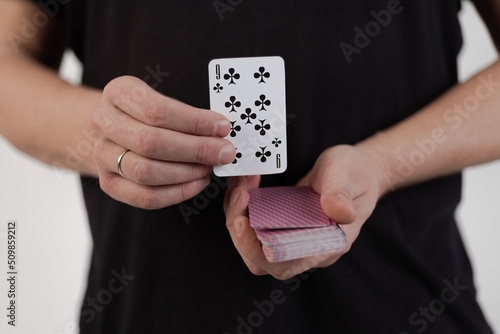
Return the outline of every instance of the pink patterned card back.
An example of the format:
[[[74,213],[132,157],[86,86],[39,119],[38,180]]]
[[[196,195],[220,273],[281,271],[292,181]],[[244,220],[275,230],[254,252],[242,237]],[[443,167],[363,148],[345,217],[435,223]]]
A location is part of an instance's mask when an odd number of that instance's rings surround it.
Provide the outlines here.
[[[250,195],[249,210],[249,216],[252,227],[259,229],[299,228],[329,226],[332,223],[330,219],[322,210],[320,202],[320,195],[309,187],[288,186],[288,187],[255,188],[249,191]]]
[[[309,187],[274,187],[272,188],[260,188],[250,190],[249,214],[250,224],[255,230],[258,238],[261,242],[264,254],[269,262],[279,262],[342,251],[346,245],[346,237],[342,229],[323,212],[320,203],[320,196]]]

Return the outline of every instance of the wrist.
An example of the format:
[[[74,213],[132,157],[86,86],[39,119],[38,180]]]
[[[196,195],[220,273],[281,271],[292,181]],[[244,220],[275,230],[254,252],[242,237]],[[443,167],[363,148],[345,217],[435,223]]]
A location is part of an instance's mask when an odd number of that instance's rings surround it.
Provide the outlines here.
[[[376,173],[379,197],[380,197],[387,193],[396,189],[397,180],[393,177],[392,159],[384,148],[383,143],[385,141],[383,133],[379,132],[368,138],[354,145],[359,150],[365,155],[368,156],[370,161],[372,162],[370,167]]]

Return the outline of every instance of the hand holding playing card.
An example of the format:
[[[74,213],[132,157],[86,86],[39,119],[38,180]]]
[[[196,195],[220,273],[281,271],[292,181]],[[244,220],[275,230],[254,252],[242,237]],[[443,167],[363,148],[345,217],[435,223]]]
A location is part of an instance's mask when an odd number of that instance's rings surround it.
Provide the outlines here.
[[[357,237],[362,226],[373,210],[382,190],[382,168],[376,159],[372,155],[360,148],[347,146],[338,146],[326,150],[318,159],[312,170],[300,181],[299,185],[311,186],[315,191],[321,194],[321,205],[325,213],[333,220],[337,222],[345,233],[347,240],[346,248],[339,252],[314,256],[282,262],[271,263],[266,258],[263,252],[261,243],[257,237],[255,231],[249,224],[248,214],[249,190],[258,187],[260,176],[242,177],[232,177],[225,198],[226,223],[234,244],[250,271],[257,275],[264,275],[269,274],[279,279],[286,279],[312,268],[330,266],[349,250],[354,241]]]
[[[219,113],[193,107],[158,93],[141,80],[131,77],[121,77],[113,80],[105,87],[98,106],[93,113],[91,122],[94,138],[93,157],[98,170],[101,188],[112,197],[128,204],[146,209],[158,209],[184,201],[198,194],[209,184],[212,165],[221,165],[231,163],[235,157],[235,149],[232,143],[222,138],[228,135],[230,128],[229,120]]]

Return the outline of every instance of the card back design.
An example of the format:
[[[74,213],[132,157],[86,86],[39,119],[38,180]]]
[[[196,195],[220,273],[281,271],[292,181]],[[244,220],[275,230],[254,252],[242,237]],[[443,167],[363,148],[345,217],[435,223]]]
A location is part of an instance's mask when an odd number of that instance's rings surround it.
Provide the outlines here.
[[[320,197],[311,187],[290,186],[286,187],[257,188],[250,190],[249,213],[250,224],[255,230],[257,237],[262,244],[262,248],[267,260],[271,262],[278,262],[342,251],[346,246],[346,237],[342,229],[325,214],[321,208]]]

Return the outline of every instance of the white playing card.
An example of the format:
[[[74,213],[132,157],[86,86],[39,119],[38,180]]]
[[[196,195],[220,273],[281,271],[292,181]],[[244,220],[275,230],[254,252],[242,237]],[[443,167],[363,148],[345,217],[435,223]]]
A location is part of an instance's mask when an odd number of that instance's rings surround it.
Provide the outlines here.
[[[284,60],[280,57],[255,57],[253,58],[237,58],[215,59],[210,62],[209,68],[210,101],[211,109],[224,115],[231,121],[232,127],[230,134],[225,138],[232,142],[236,148],[236,158],[233,163],[222,166],[214,166],[214,173],[219,176],[278,174],[283,172],[287,169],[286,129],[285,72]]]

